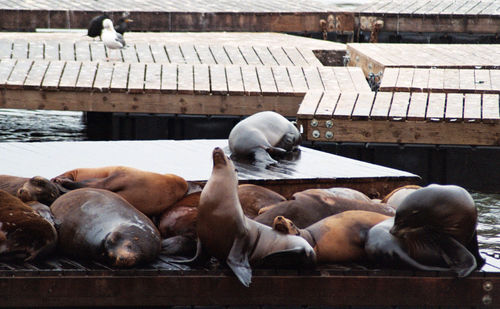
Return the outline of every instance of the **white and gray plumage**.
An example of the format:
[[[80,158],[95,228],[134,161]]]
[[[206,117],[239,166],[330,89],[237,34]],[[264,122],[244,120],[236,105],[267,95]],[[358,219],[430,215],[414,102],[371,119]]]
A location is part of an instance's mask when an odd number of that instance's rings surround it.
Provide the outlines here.
[[[112,49],[119,49],[124,48],[126,44],[124,39],[122,35],[121,34],[116,32],[110,19],[104,19],[102,23],[103,24],[103,28],[101,37],[104,44],[107,48]]]

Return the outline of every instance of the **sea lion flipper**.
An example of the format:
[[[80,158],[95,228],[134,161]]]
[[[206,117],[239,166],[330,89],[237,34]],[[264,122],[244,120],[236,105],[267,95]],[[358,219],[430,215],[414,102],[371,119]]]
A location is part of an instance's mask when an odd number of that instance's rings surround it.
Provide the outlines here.
[[[295,267],[301,265],[309,265],[314,264],[314,258],[308,255],[306,251],[302,246],[295,248],[273,252],[274,253],[269,254],[262,259],[262,265],[266,266],[283,268],[286,267]]]
[[[201,242],[198,237],[197,242],[196,252],[195,256],[190,259],[186,259],[174,260],[173,262],[181,264],[189,264],[202,263],[202,261],[206,260],[206,255],[203,249]]]
[[[472,253],[467,249],[460,243],[451,237],[442,237],[439,242],[440,247],[441,251],[441,255],[445,261],[450,267],[455,273],[456,271],[458,277],[464,277],[468,276],[471,272],[475,270],[477,266],[476,260]]]
[[[267,151],[261,148],[256,149],[256,150],[254,154],[254,158],[256,162],[256,164],[264,164],[265,166],[270,165],[274,165],[278,163],[279,162],[274,159],[273,159]]]
[[[252,275],[252,271],[249,263],[248,256],[245,251],[247,244],[246,239],[237,237],[234,241],[232,247],[226,260],[227,265],[229,266],[244,286],[248,287],[251,282]]]

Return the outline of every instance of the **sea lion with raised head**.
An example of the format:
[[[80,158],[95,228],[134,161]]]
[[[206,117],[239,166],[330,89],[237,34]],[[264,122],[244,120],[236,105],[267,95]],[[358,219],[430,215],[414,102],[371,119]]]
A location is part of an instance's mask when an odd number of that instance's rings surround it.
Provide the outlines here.
[[[116,193],[106,190],[90,188],[83,188],[68,192],[56,200],[51,206],[51,210],[59,224],[58,228],[59,236],[59,248],[63,253],[78,259],[90,259],[100,261],[115,267],[130,267],[153,260],[159,254],[161,246],[161,236],[151,220]]]
[[[352,210],[354,211],[346,211],[323,219],[304,229],[300,229],[294,225],[292,221],[282,216],[277,216],[274,220],[272,228],[285,234],[297,235],[303,237],[314,248],[317,258],[317,263],[336,263],[361,261],[367,258],[364,248],[367,234],[371,227],[390,217],[378,213],[366,211]]]
[[[59,197],[62,192],[58,186],[46,178],[39,176],[29,178],[7,175],[0,175],[0,189],[20,198],[23,202],[38,201],[49,206],[55,199]]]
[[[22,260],[26,261],[35,259],[35,258],[49,254],[56,247],[57,241],[57,233],[55,227],[18,198],[3,190],[0,190],[0,259],[5,260]]]
[[[87,187],[108,190],[118,194],[143,213],[149,216],[160,214],[175,203],[187,193],[188,189],[188,184],[183,178],[173,174],[161,174],[123,166],[110,166],[98,168],[82,168],[71,170],[53,178],[53,181],[70,190]]]
[[[277,163],[276,158],[282,157],[288,153],[298,151],[298,147],[301,143],[301,137],[300,133],[294,124],[278,113],[271,111],[262,111],[254,114],[244,119],[234,126],[229,135],[228,141],[231,154],[237,157],[240,156],[244,157],[253,156],[257,163],[268,165]]]
[[[198,209],[197,230],[199,249],[203,248],[207,252],[221,261],[226,262],[238,278],[245,286],[249,286],[252,274],[250,265],[258,264],[269,258],[274,261],[277,256],[283,256],[282,261],[293,260],[300,264],[313,264],[315,260],[315,254],[313,249],[303,238],[293,235],[284,235],[245,216],[239,201],[237,192],[238,178],[234,165],[230,158],[225,155],[222,149],[215,148],[212,155],[213,159],[213,168],[212,173],[202,192]]]
[[[366,246],[367,253],[376,261],[392,263],[402,262],[422,270],[452,270],[460,277],[465,277],[477,268],[481,268],[485,261],[479,254],[476,234],[477,212],[473,199],[465,189],[452,185],[430,185],[413,192],[406,196],[397,209],[395,217],[387,220],[374,227],[369,231]]]

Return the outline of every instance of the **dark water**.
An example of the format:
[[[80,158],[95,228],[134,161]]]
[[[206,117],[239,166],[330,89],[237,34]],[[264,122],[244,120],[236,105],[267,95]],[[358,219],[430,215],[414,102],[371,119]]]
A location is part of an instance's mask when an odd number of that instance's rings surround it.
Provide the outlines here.
[[[0,142],[16,141],[31,142],[58,141],[65,141],[86,140],[86,128],[83,117],[83,113],[79,112],[43,111],[33,111],[0,109]],[[486,194],[475,192],[472,195],[475,201],[479,211],[478,238],[479,236],[480,249],[491,254],[496,253],[500,253],[500,194]]]

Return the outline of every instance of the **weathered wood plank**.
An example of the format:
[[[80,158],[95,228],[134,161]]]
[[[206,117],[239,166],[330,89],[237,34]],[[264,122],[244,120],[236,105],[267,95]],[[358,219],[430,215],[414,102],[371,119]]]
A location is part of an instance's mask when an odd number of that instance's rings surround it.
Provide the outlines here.
[[[487,92],[491,91],[491,89],[490,70],[475,69],[474,72],[475,82],[475,86],[476,92]]]
[[[169,63],[170,61],[167,55],[164,45],[158,44],[150,44],[151,54],[154,60],[154,62],[159,63],[166,64],[164,63]]]
[[[443,91],[444,83],[444,69],[440,69],[439,68],[435,69],[431,69],[429,73],[428,87],[431,92],[441,92]]]
[[[465,91],[474,92],[475,90],[475,85],[474,70],[472,69],[461,69],[459,70],[460,82],[460,89]]]
[[[417,92],[413,92],[411,95],[410,104],[408,108],[407,118],[408,120],[419,121],[425,120],[426,112],[427,105],[428,95],[427,93]]]
[[[194,65],[193,70],[194,68],[193,76],[194,74],[194,92],[197,94],[206,94],[210,92],[210,85],[209,66],[205,64],[197,64],[199,65]]]
[[[352,113],[358,97],[358,93],[352,92],[342,92],[338,101],[336,105],[336,107],[333,114],[333,118],[338,119],[348,119],[350,118]]]
[[[346,67],[350,75],[356,91],[361,93],[362,92],[370,92],[371,90],[369,85],[361,69],[357,67]]]
[[[315,114],[316,109],[324,94],[324,92],[320,90],[310,90],[305,94],[304,98],[300,104],[300,105],[299,109],[297,113],[297,117],[301,119],[312,119]]]
[[[265,65],[268,65],[273,66],[278,65],[277,61],[274,58],[270,52],[267,47],[263,46],[254,46],[253,49],[259,58],[261,62]]]
[[[214,46],[209,46],[209,49],[212,55],[215,60],[215,63],[219,64],[223,64],[228,65],[232,63],[222,45],[216,45]]]
[[[262,91],[260,85],[257,75],[256,67],[252,66],[242,66],[241,68],[245,93],[249,95],[260,95]]]
[[[15,40],[13,41],[12,54],[12,58],[15,59],[19,59],[24,60],[22,59],[27,59],[28,55],[28,42],[23,40]]]
[[[232,65],[227,65],[226,68],[227,81],[228,85],[228,90],[231,94],[236,95],[243,95],[245,92],[243,81],[243,79],[240,66]]]
[[[82,91],[91,91],[93,84],[97,68],[96,63],[88,62],[82,62],[79,75],[76,84],[76,89]],[[51,66],[54,63],[58,63],[56,62],[51,62]],[[50,65],[49,68],[50,70]]]
[[[303,70],[308,86],[309,89],[319,89],[323,90],[324,88],[321,77],[319,74],[318,67],[312,67],[307,66],[309,67],[303,67]]]
[[[177,89],[178,67],[176,64],[163,64],[162,67],[162,76],[161,91],[167,93],[171,93],[176,91]]]
[[[75,51],[75,47],[73,42],[61,42],[59,45],[59,59],[62,60],[76,61]]]
[[[42,60],[38,60],[33,62],[33,64],[24,82],[23,89],[39,89],[40,87],[49,63],[50,62]]]
[[[451,93],[447,94],[446,104],[446,108],[445,117],[446,121],[460,121],[464,118],[463,117],[464,95],[460,93]]]
[[[468,122],[479,121],[481,120],[481,95],[479,94],[475,94],[467,93],[466,95],[465,93],[464,106],[464,111],[463,118],[464,116],[464,121]]]
[[[251,46],[239,46],[239,49],[246,62],[250,65],[261,65],[263,64],[257,55],[254,50]]]
[[[304,74],[301,67],[295,66],[289,66],[287,68],[295,95],[300,95],[305,94],[308,90],[307,82],[306,82]]]
[[[371,111],[370,118],[375,119],[387,119],[388,116],[391,103],[393,94],[392,92],[378,92],[376,95],[372,110]]]
[[[360,92],[352,113],[352,119],[359,120],[363,120],[361,119],[367,120],[370,115],[370,112],[372,108],[374,101],[375,96],[375,92],[362,92],[361,94]]]
[[[229,46],[224,46],[224,50],[228,56],[229,60],[230,60],[231,64],[240,65],[244,65],[248,64],[237,46],[227,45]]]
[[[147,63],[146,66],[146,73],[145,77],[144,86],[145,91],[155,93],[159,93],[161,90],[162,79],[161,81],[162,69],[161,64],[157,63]]]
[[[443,120],[444,116],[445,100],[445,94],[443,93],[430,93],[429,96],[428,101],[428,105],[426,115],[426,119],[432,121],[439,121]]]
[[[102,61],[106,60],[107,56],[106,55],[106,50],[103,44],[101,43],[94,42],[90,42],[89,49],[90,47],[90,52],[91,60],[94,61]]]
[[[293,93],[293,89],[290,78],[287,71],[286,67],[280,66],[273,66],[271,68],[274,78],[278,92],[281,95],[292,95]]]
[[[51,41],[46,41],[44,44],[44,59],[47,60],[51,61],[54,60],[60,60],[59,51],[59,42],[54,41],[50,40]]]
[[[335,92],[329,91],[331,92],[325,92],[322,97],[319,103],[315,112],[314,117],[320,119],[331,119],[334,111],[336,107],[338,100],[340,96],[340,92]]]
[[[107,62],[99,62],[98,65],[97,71],[95,76],[95,80],[93,86],[93,88],[101,92],[107,92],[110,90],[112,77],[113,73],[113,63]]]
[[[115,64],[114,62],[114,67],[112,79],[111,84],[111,90],[115,92],[126,92],[128,87],[129,72],[130,68],[130,63],[117,62]]]
[[[139,63],[140,62],[150,63],[154,62],[154,60],[151,51],[150,46],[151,45],[146,42],[139,42],[135,43],[135,47],[137,54]]]
[[[135,44],[133,45],[129,45],[126,47],[122,49],[118,50],[113,50],[107,49],[108,55],[110,59],[114,59],[116,56],[113,55],[120,54],[121,52],[121,58],[124,62],[131,63],[135,63],[139,62],[137,52],[135,48]]]
[[[389,68],[385,68],[380,84],[379,90],[382,91],[393,91],[395,90],[395,86],[397,83],[400,68],[391,68],[387,67]]]
[[[356,89],[354,85],[349,72],[346,67],[333,67],[334,72],[340,88],[340,91],[343,92],[355,91]]]
[[[80,61],[89,61],[91,60],[91,56],[89,42],[83,41],[76,41],[75,44],[75,60]]]
[[[444,72],[444,89],[445,91],[456,92],[460,92],[460,74],[458,69],[445,69]]]
[[[294,65],[293,63],[288,56],[284,51],[282,47],[270,46],[269,45],[268,49],[273,57],[280,66],[290,66]]]
[[[256,66],[257,72],[257,76],[258,76],[263,96],[264,95],[270,95],[274,94],[278,91],[275,80],[270,67],[266,66]]]
[[[297,66],[305,66],[309,65],[309,64],[303,56],[298,50],[296,47],[283,47],[283,49],[286,54],[294,65]]]
[[[482,121],[486,123],[491,123],[500,122],[500,110],[499,95],[497,94],[483,94],[482,97],[483,101],[482,102]]]
[[[43,42],[29,42],[28,53],[28,58],[30,59],[37,60],[44,59],[44,46]]]
[[[337,92],[341,90],[338,80],[332,67],[317,67],[318,70],[325,89],[327,91],[337,91]]]
[[[410,93],[408,92],[395,92],[393,96],[392,102],[389,113],[389,118],[392,120],[398,120],[398,121],[407,119],[406,118],[410,99]]]
[[[186,63],[191,64],[197,64],[201,63],[197,53],[193,44],[181,44],[180,46],[181,52],[183,55]]]
[[[186,94],[193,94],[194,92],[194,87],[193,64],[179,64],[178,67],[178,86],[177,90],[179,93]],[[212,85],[213,83],[213,78],[212,80]]]
[[[179,45],[165,45],[165,50],[171,63],[179,64],[183,63],[187,63],[186,62],[180,50],[180,49]]]
[[[10,59],[11,57],[13,43],[9,40],[0,40],[0,59]]]
[[[214,57],[209,47],[210,46],[202,45],[196,45],[196,50],[198,55],[200,59],[200,62],[204,64],[214,64],[218,63]]]
[[[6,89],[22,89],[25,80],[32,65],[33,61],[31,60],[18,60],[13,69],[5,85]]]
[[[415,91],[426,91],[428,88],[430,70],[426,69],[415,68],[413,80],[412,85],[412,90]]]
[[[59,89],[64,91],[73,90],[75,89],[78,77],[82,63],[81,62],[71,61],[67,61],[64,68],[59,84]]]
[[[414,69],[412,68],[400,68],[399,71],[398,78],[395,89],[397,91],[409,91],[412,87],[414,73]]]
[[[227,78],[226,77],[225,69],[224,65],[212,65],[211,64],[210,69],[210,70],[211,92],[215,94],[227,94],[228,92]]]

